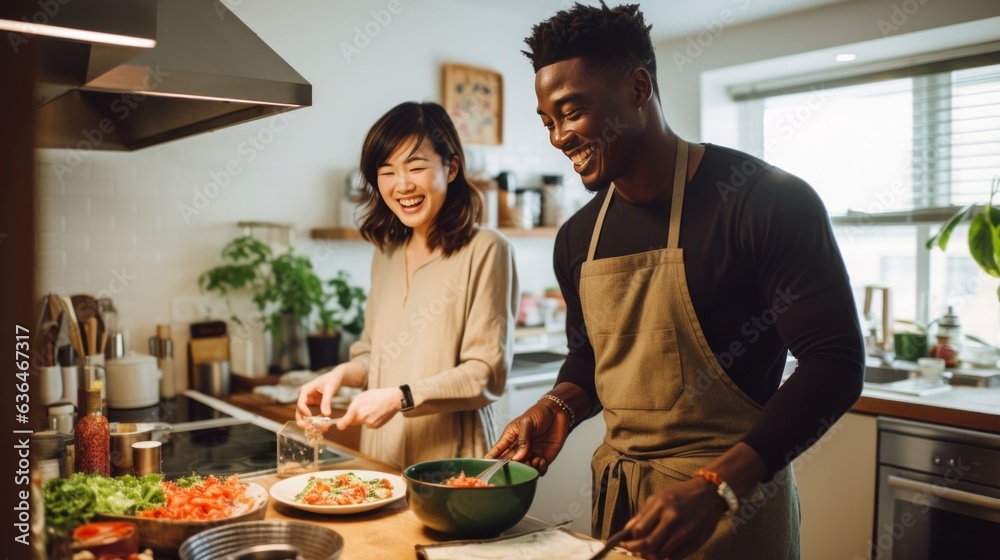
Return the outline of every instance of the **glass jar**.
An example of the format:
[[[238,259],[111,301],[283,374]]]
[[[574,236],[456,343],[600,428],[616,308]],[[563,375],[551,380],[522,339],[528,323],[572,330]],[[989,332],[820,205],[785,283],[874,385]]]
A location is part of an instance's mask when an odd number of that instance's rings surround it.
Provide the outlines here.
[[[74,431],[75,445],[75,471],[86,473],[97,472],[104,476],[110,476],[111,472],[110,437],[110,425],[108,419],[103,415],[100,389],[95,388],[87,389],[87,414],[80,418]]]
[[[943,359],[945,362],[945,367],[956,367],[959,363],[958,356],[959,352],[958,348],[954,345],[950,336],[937,334],[937,342],[931,349],[929,353],[929,357]]]

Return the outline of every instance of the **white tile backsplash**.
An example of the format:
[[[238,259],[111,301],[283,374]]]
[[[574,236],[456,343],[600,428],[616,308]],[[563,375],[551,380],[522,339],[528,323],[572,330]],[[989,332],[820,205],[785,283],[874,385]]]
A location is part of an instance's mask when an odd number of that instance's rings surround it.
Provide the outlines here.
[[[103,197],[101,198],[92,198],[90,202],[91,214],[95,215],[116,216],[127,216],[135,213],[136,202],[134,198],[130,197]]]
[[[65,219],[66,227],[66,231],[83,235],[96,232],[110,232],[114,230],[115,217],[110,215],[100,216],[89,216],[67,216]]]
[[[114,186],[111,181],[103,179],[88,179],[86,180],[74,180],[67,182],[66,191],[68,194],[98,197],[110,197],[114,195]]]
[[[93,250],[133,250],[136,246],[136,234],[130,233],[90,233],[90,245]]]
[[[41,214],[37,222],[37,231],[50,233],[63,232],[65,229],[67,218],[63,216],[59,216],[48,214]]]
[[[79,233],[39,233],[39,246],[40,250],[84,251],[88,250],[88,243],[87,234]]]
[[[64,269],[67,265],[67,255],[65,251],[39,251],[37,254],[39,268],[58,269]]]
[[[65,266],[72,268],[110,268],[115,264],[114,251],[98,250],[90,250],[86,251],[68,251],[66,254],[67,257]]]
[[[85,216],[90,214],[90,199],[87,197],[71,196],[39,196],[39,212],[41,215],[66,216]]]

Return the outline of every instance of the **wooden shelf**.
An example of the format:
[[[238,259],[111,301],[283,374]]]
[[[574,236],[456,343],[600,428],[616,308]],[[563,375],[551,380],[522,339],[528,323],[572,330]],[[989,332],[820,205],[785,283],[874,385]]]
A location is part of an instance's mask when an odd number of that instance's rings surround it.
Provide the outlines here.
[[[310,238],[320,240],[354,240],[365,241],[357,229],[349,228],[315,228],[310,231]]]
[[[499,231],[509,238],[554,238],[559,228],[555,227],[544,226],[526,230],[518,228],[498,228]]]
[[[310,231],[310,238],[318,240],[364,240],[359,231],[352,228],[315,228]],[[554,238],[558,230],[558,227],[539,227],[528,230],[513,228],[499,228],[499,231],[509,238]]]

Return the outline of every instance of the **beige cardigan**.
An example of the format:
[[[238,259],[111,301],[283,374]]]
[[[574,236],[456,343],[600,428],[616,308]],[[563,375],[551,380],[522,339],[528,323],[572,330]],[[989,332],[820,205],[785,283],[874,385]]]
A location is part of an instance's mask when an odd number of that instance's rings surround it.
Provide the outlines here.
[[[372,264],[372,283],[365,313],[365,328],[350,351],[351,359],[362,364],[367,372],[367,388],[393,387],[408,383],[416,408],[395,416],[379,429],[362,428],[361,451],[401,469],[418,462],[449,457],[482,457],[499,436],[491,405],[503,392],[513,353],[513,334],[519,297],[512,247],[506,238],[494,230],[480,229],[466,246],[446,258],[438,248],[427,262],[414,272],[411,286],[407,286],[404,246],[376,252]]]

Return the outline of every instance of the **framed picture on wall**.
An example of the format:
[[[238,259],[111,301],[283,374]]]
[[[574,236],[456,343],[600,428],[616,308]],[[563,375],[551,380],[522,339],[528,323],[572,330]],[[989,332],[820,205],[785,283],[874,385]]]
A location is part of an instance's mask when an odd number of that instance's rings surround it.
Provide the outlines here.
[[[445,64],[443,70],[442,104],[453,120],[463,143],[502,145],[503,93],[502,75],[491,70],[456,64]]]

